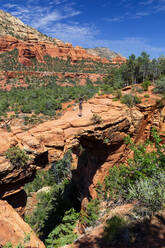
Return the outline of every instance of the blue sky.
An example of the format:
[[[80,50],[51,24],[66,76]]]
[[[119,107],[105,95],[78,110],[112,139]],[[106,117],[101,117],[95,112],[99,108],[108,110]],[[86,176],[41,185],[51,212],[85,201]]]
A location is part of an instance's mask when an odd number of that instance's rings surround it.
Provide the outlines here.
[[[0,0],[0,9],[4,10],[21,19],[25,23],[50,36],[58,38],[65,42],[71,42],[74,46],[78,45],[91,48],[99,46],[107,47],[127,57],[132,53],[140,55],[141,51],[145,51],[151,55],[151,57],[157,57],[165,53],[165,0],[76,0],[45,0],[22,0]]]

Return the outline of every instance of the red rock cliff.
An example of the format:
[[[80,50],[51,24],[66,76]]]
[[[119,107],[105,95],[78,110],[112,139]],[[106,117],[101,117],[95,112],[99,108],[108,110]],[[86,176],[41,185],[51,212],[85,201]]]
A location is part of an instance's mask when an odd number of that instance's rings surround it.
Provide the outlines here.
[[[63,44],[65,43],[59,42],[55,44],[51,42],[34,40],[32,38],[26,41],[19,40],[9,35],[5,35],[7,36],[0,37],[0,53],[6,52],[7,51],[11,51],[15,48],[17,48],[19,53],[19,61],[24,64],[26,65],[30,64],[30,60],[31,58],[35,58],[40,62],[44,62],[44,58],[43,60],[44,55],[48,54],[52,57],[56,57],[61,58],[65,60],[69,57],[70,57],[72,62],[75,62],[84,59],[89,59],[95,61],[99,61],[103,63],[109,63],[109,60],[92,55],[86,52],[83,48],[78,46],[74,47],[69,43]]]

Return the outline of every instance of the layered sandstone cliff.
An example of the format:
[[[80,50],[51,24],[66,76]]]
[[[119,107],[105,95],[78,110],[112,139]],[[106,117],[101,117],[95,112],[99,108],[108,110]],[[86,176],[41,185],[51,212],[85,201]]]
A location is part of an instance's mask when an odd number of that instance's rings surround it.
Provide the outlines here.
[[[76,171],[75,181],[79,180],[82,177],[83,192],[83,196],[95,195],[95,187],[98,181],[102,181],[108,172],[110,167],[119,162],[124,161],[127,157],[127,148],[124,142],[124,137],[129,134],[134,138],[136,142],[140,139],[149,137],[152,124],[160,129],[162,136],[164,131],[164,108],[161,112],[157,105],[158,96],[152,94],[152,100],[149,102],[144,101],[134,108],[130,109],[119,102],[113,101],[113,96],[108,95],[106,96],[99,96],[94,98],[83,104],[83,115],[80,119],[78,115],[78,106],[67,112],[59,119],[45,122],[26,131],[24,131],[21,123],[16,120],[11,123],[11,132],[9,133],[1,128],[0,137],[0,171],[1,185],[0,190],[1,198],[18,192],[25,183],[33,177],[36,167],[38,166],[42,167],[53,161],[61,159],[68,149],[72,149],[74,161],[73,167]],[[18,146],[29,154],[31,158],[27,167],[15,168],[5,157],[5,153],[8,148],[14,146]],[[81,162],[80,145],[86,152],[86,160]],[[93,118],[94,114],[101,118],[101,122],[96,124]]]
[[[97,56],[92,55],[88,53],[82,47],[76,46],[78,47],[74,47],[69,43],[65,44],[61,42],[60,44],[55,44],[51,42],[43,41],[36,40],[35,42],[32,40],[28,39],[27,41],[23,41],[14,37],[10,35],[8,35],[0,37],[0,53],[6,52],[7,51],[11,51],[15,48],[19,49],[18,50],[19,56],[19,62],[20,62],[26,65],[30,65],[30,59],[35,58],[40,62],[44,62],[44,55],[48,54],[52,57],[57,57],[66,60],[70,57],[72,62],[75,62],[80,60],[87,59],[95,61],[99,61],[103,63],[109,63],[109,61],[105,58],[101,58]]]
[[[95,197],[96,193],[95,189],[98,182],[102,182],[112,166],[125,161],[131,154],[124,142],[124,138],[129,134],[137,142],[150,137],[150,130],[153,125],[160,131],[161,136],[165,141],[165,107],[159,105],[158,101],[160,97],[152,94],[152,86],[149,92],[152,97],[148,103],[143,93],[141,96],[142,103],[131,109],[119,102],[113,101],[114,96],[111,95],[97,96],[88,101],[83,103],[83,113],[82,117],[78,117],[78,106],[74,106],[71,110],[67,112],[57,120],[48,121],[29,129],[26,132],[21,122],[17,120],[12,120],[10,133],[1,128],[0,131],[0,195],[1,199],[7,199],[11,203],[13,198],[15,203],[18,197],[18,193],[22,190],[24,184],[33,179],[35,171],[38,167],[44,167],[53,161],[61,159],[68,150],[71,149],[73,158],[72,169],[74,170],[73,179],[77,185],[82,196],[82,200],[90,196]],[[2,244],[10,239],[9,234],[15,233],[12,241],[14,245],[18,241],[23,240],[23,234],[22,230],[27,233],[30,229],[18,216],[6,202],[1,201],[0,206],[3,211],[0,214],[1,218],[0,227],[0,231],[3,225],[6,231],[4,235]],[[5,154],[8,148],[18,146],[29,154],[31,159],[25,167],[17,167],[11,164],[6,158]],[[14,226],[11,225],[13,219],[15,223],[15,217],[17,220]],[[94,115],[100,118],[100,122],[95,119]],[[82,148],[86,156],[82,158]],[[122,93],[129,93],[130,88]],[[39,242],[33,235],[35,242]],[[40,247],[44,247],[41,242]],[[31,247],[38,247],[34,245]]]

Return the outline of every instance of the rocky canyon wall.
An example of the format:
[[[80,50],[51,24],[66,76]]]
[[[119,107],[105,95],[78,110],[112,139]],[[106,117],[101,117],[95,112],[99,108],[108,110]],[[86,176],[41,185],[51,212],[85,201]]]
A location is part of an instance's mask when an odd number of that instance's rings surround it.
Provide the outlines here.
[[[73,160],[74,178],[81,190],[83,196],[89,196],[96,197],[95,189],[97,182],[102,182],[108,172],[110,167],[124,161],[129,154],[123,138],[129,134],[133,137],[135,141],[144,140],[150,136],[150,130],[152,126],[156,126],[163,138],[165,123],[164,125],[165,109],[162,110],[157,107],[158,96],[152,94],[152,100],[149,102],[144,102],[131,109],[127,107],[119,102],[113,101],[113,96],[108,95],[106,96],[98,96],[83,104],[83,117],[78,117],[78,106],[75,106],[72,110],[68,111],[59,119],[45,122],[26,131],[22,130],[21,126],[17,121],[11,125],[11,132],[9,133],[1,128],[0,139],[0,171],[1,185],[0,190],[1,198],[11,195],[21,190],[21,187],[28,181],[32,179],[37,166],[43,167],[49,163],[61,159],[67,150],[71,149],[73,154]],[[26,151],[31,158],[26,168],[22,167],[18,168],[14,167],[5,157],[5,152],[12,146],[18,146]],[[93,115],[100,116],[100,123],[95,122]]]

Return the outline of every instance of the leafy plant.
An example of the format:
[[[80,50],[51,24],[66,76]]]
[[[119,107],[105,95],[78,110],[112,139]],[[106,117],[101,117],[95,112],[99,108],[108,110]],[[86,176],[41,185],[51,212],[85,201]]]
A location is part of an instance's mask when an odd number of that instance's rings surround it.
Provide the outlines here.
[[[80,221],[83,225],[87,227],[90,226],[94,226],[97,220],[98,220],[99,214],[99,203],[100,203],[98,199],[96,198],[97,199],[92,199],[88,204],[85,210],[81,210],[80,215]]]
[[[164,173],[160,173],[156,175],[155,175],[151,178],[139,179],[139,181],[136,181],[134,185],[129,185],[127,198],[130,199],[134,200],[134,199],[138,200],[138,204],[140,208],[145,208],[147,211],[149,216],[150,215],[151,215],[156,211],[163,209],[165,206],[165,175]]]
[[[129,188],[134,189],[136,183],[142,187],[142,184],[138,182],[144,182],[144,186],[152,181],[154,182],[153,177],[154,178],[158,175],[164,175],[164,170],[165,154],[164,156],[165,146],[161,145],[159,136],[155,130],[153,130],[152,133],[156,149],[151,152],[147,152],[147,146],[153,144],[150,142],[146,142],[137,146],[133,143],[129,137],[124,141],[130,146],[134,153],[133,158],[128,160],[128,166],[125,165],[115,166],[109,169],[109,175],[105,178],[104,182],[105,186],[105,198],[116,201],[120,200],[124,201],[129,199],[128,194],[129,196]],[[143,187],[145,190],[147,187]],[[163,205],[163,200],[161,200],[161,201]],[[154,190],[159,190],[158,188]],[[159,204],[155,204],[155,206],[157,205]]]
[[[144,91],[148,91],[149,85],[150,87],[151,83],[150,81],[146,81],[146,80],[141,84]]]
[[[101,117],[99,115],[95,114],[93,114],[92,118],[91,116],[91,120],[92,120],[94,124],[100,124],[102,121]]]
[[[123,243],[123,241],[128,242],[129,240],[129,235],[128,231],[127,224],[126,220],[121,216],[117,215],[115,215],[106,221],[106,225],[104,229],[104,238],[108,244],[113,243]]]
[[[19,168],[20,167],[26,167],[29,159],[29,156],[22,150],[18,147],[11,147],[13,148],[9,148],[6,153],[6,157],[14,166]]]
[[[133,106],[140,103],[142,101],[136,96],[134,96],[130,94],[128,94],[124,95],[121,99],[121,102],[125,104],[130,107],[134,107]]]
[[[56,227],[51,232],[46,240],[46,244],[48,248],[55,247],[59,247],[75,242],[73,241],[77,238],[77,234],[73,232],[76,222],[78,219],[79,214],[75,212],[75,211],[73,208],[68,211],[66,211],[64,216],[60,224]]]
[[[40,189],[47,186],[52,186],[55,182],[55,178],[52,172],[51,171],[51,170],[46,171],[42,170],[38,170],[36,173],[34,180],[32,182],[28,183],[24,186],[24,190],[25,190],[27,195],[29,196],[31,192],[36,192]]]
[[[156,80],[155,84],[156,86],[154,90],[153,89],[154,93],[165,94],[165,76],[161,77],[160,79]]]
[[[55,179],[55,181],[57,184],[61,182],[62,182],[62,180],[68,176],[69,177],[71,177],[71,168],[72,156],[70,151],[68,151],[64,156],[62,160],[57,161],[53,163],[52,164],[51,168],[51,172],[53,175]]]

